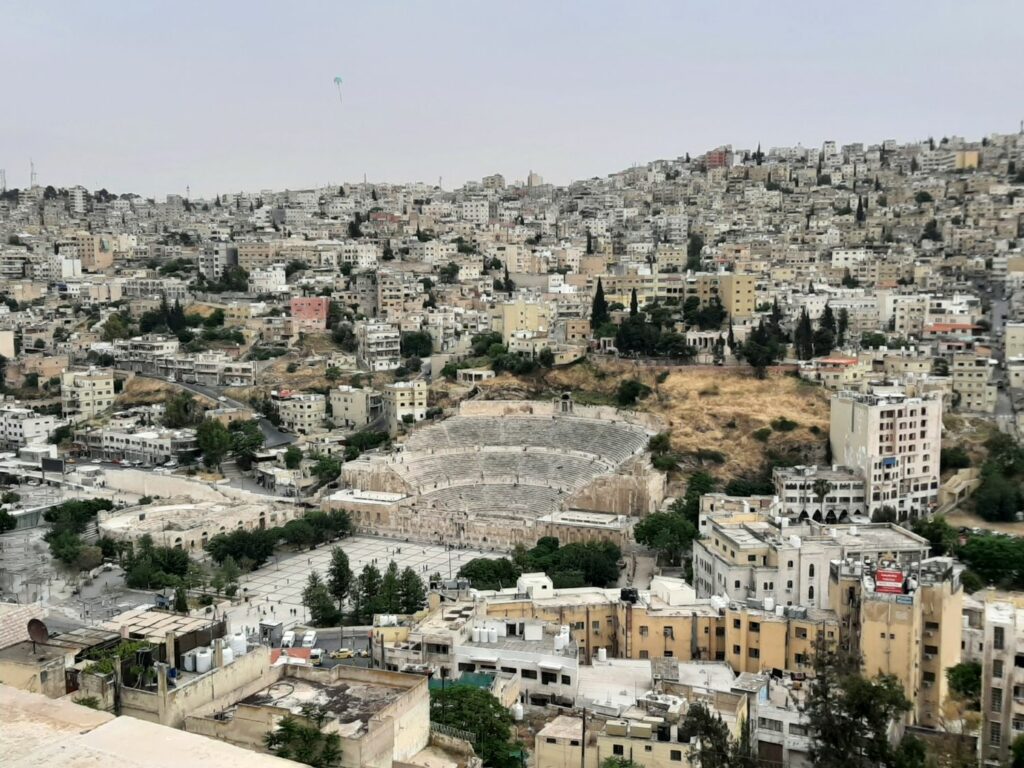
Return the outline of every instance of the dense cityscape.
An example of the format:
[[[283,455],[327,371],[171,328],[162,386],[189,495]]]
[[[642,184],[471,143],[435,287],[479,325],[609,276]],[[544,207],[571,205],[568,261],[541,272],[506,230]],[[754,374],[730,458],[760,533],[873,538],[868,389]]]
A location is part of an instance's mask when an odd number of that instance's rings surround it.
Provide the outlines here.
[[[858,753],[867,765],[1017,765],[1024,757],[1024,554],[1018,412],[1024,387],[1024,133],[812,147],[718,147],[563,186],[492,175],[457,188],[385,183],[152,198],[38,181],[0,193],[0,351],[3,373],[0,539],[0,683],[25,720],[89,722],[63,749],[85,756],[111,739],[171,738],[191,764],[303,762],[312,765],[516,766],[835,765]],[[15,688],[94,714],[42,709]]]

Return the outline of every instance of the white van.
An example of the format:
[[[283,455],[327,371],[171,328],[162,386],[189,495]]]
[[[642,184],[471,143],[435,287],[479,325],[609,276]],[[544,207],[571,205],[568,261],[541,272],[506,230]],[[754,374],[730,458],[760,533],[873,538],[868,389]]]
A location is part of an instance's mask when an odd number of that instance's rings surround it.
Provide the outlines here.
[[[317,635],[315,631],[310,631],[304,634],[302,641],[302,648],[312,648],[316,645]]]
[[[284,633],[282,639],[282,647],[293,647],[295,640],[295,633],[290,630]]]

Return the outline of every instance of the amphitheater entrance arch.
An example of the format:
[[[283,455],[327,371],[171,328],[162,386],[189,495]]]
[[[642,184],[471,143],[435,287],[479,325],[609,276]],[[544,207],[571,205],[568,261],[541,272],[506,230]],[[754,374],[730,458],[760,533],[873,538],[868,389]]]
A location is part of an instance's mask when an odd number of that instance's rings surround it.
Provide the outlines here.
[[[183,548],[182,543],[182,539],[181,537],[177,537],[174,542],[174,549],[178,549],[179,550]]]

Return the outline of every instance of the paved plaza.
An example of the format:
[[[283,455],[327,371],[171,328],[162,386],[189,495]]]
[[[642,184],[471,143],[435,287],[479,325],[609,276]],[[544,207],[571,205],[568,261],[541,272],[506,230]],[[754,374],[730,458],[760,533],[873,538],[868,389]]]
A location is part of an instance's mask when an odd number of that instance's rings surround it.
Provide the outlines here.
[[[348,556],[351,570],[357,576],[366,564],[373,562],[382,573],[393,559],[401,570],[410,567],[427,582],[432,574],[439,573],[444,577],[455,576],[463,564],[477,557],[501,557],[504,553],[462,549],[447,550],[442,546],[418,544],[369,536],[355,536],[342,540],[339,544],[323,546],[313,551],[279,554],[260,569],[240,579],[240,587],[250,600],[229,610],[232,628],[248,628],[252,633],[261,619],[277,619],[289,626],[303,622],[307,616],[300,597],[310,572],[315,570],[326,580],[333,546],[341,546]]]

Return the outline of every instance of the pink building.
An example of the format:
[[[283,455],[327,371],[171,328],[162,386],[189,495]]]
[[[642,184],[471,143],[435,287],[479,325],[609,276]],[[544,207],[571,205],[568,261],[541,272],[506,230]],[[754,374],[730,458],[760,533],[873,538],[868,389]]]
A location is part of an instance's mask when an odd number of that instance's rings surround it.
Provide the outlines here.
[[[293,297],[290,302],[290,310],[294,329],[298,331],[311,330],[324,330],[327,326],[327,321],[330,299],[326,297]]]

